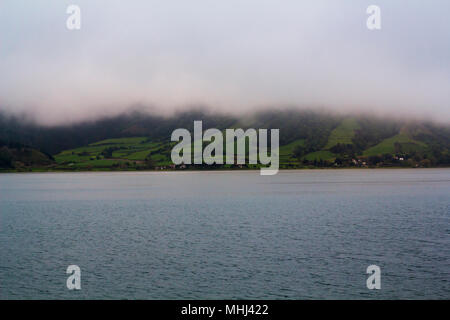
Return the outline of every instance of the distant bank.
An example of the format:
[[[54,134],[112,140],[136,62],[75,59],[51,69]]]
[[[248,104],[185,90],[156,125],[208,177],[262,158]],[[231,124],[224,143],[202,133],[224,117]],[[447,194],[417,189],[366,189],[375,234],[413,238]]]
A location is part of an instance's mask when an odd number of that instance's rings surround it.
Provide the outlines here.
[[[192,131],[193,121],[202,119],[204,130],[215,127],[222,131],[226,128],[256,128],[279,129],[279,157],[280,169],[345,168],[413,168],[450,167],[450,126],[426,121],[402,120],[350,115],[345,116],[310,111],[287,110],[260,112],[242,119],[233,116],[207,113],[196,111],[185,112],[166,118],[143,113],[126,114],[111,118],[101,119],[91,122],[63,126],[45,127],[0,113],[0,172],[61,171],[80,171],[203,170],[242,170],[259,169],[261,165],[238,164],[218,165],[195,165],[183,164],[176,166],[171,162],[171,151],[175,143],[170,140],[171,132],[177,128],[185,128]],[[224,149],[237,147],[224,144]]]

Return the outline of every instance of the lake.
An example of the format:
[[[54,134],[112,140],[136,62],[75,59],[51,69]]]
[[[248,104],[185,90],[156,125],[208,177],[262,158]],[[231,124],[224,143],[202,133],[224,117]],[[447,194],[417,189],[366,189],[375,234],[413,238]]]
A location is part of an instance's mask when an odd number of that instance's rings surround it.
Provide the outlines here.
[[[276,176],[260,176],[258,171],[174,172],[42,173],[0,174],[0,299],[370,299],[450,299],[450,169],[394,169],[356,170],[314,170],[282,171]],[[373,263],[381,268],[381,290],[368,290],[366,268]],[[81,270],[81,290],[68,290],[66,269],[70,265],[78,265]]]

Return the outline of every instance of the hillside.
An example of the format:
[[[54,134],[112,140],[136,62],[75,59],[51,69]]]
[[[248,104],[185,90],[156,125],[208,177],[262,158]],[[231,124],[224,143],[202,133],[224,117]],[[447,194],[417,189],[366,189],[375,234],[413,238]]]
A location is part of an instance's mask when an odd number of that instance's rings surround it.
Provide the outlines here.
[[[280,168],[345,167],[429,167],[450,165],[450,127],[439,125],[429,122],[417,122],[399,121],[370,117],[341,116],[309,111],[287,111],[280,112],[262,112],[240,119],[231,116],[210,114],[199,111],[186,112],[167,118],[137,113],[102,119],[94,122],[55,127],[44,127],[15,118],[0,117],[0,123],[4,124],[0,129],[0,138],[3,142],[1,167],[11,169],[16,167],[29,168],[41,168],[47,170],[128,170],[169,169],[172,163],[170,157],[171,150],[175,143],[170,141],[171,132],[179,127],[193,131],[193,120],[203,120],[203,130],[214,127],[223,130],[227,128],[255,128],[280,129]],[[192,169],[213,168],[198,165],[187,167]],[[11,148],[6,145],[19,144],[22,148]],[[235,166],[225,165],[216,168],[229,168]],[[53,154],[55,162],[46,153]],[[248,168],[258,166],[238,166]],[[224,149],[231,146],[224,145]]]
[[[356,132],[360,127],[358,121],[354,118],[349,118],[343,120],[331,133],[329,137],[326,145],[323,149],[330,149],[335,146],[339,144],[351,144]]]
[[[50,169],[55,163],[53,157],[43,153],[38,150],[23,145],[17,144],[6,144],[0,141],[0,171],[29,171],[41,169]]]

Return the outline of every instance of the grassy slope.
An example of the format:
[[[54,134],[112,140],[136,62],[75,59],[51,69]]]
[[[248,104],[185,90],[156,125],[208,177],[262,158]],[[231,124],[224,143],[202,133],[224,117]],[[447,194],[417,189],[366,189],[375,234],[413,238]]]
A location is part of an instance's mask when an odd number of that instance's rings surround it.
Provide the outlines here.
[[[395,144],[398,143],[401,145],[403,153],[404,152],[415,150],[424,150],[427,146],[425,143],[414,140],[404,133],[400,133],[384,140],[380,143],[364,151],[363,154],[365,156],[372,156],[386,154],[393,154],[396,152],[395,148]]]
[[[320,150],[322,151],[318,151],[311,153],[310,153],[303,157],[303,159],[305,159],[309,161],[320,160],[324,160],[331,161],[335,159],[336,158],[336,154],[326,150]]]
[[[340,143],[341,144],[352,144],[352,139],[355,135],[355,130],[360,129],[360,127],[356,119],[350,118],[342,121],[340,125],[332,131],[326,145],[322,150],[308,154],[303,158],[310,161],[317,160],[334,160],[337,155],[327,150]],[[363,156],[372,156],[386,154],[396,154],[396,149],[395,147],[396,143],[400,144],[402,152],[421,151],[425,150],[427,146],[425,143],[412,139],[408,133],[403,129],[399,134],[384,140],[380,143],[372,147],[367,149],[363,152]]]
[[[283,164],[298,164],[298,160],[294,155],[294,151],[297,146],[304,146],[305,144],[305,140],[303,139],[298,139],[286,145],[282,146],[281,145],[279,151],[280,159],[280,163]]]
[[[125,162],[144,161],[152,151],[151,159],[159,166],[171,164],[170,155],[170,150],[175,143],[153,142],[148,142],[145,137],[135,137],[131,138],[109,139],[93,143],[87,146],[70,150],[66,150],[56,155],[55,159],[60,168],[86,168],[90,167],[97,168],[108,168],[118,163]],[[280,147],[280,162],[287,164],[297,164],[298,160],[293,155],[293,150],[299,145],[304,145],[304,140],[301,139]],[[112,159],[107,159],[101,155],[106,148],[121,148],[112,152]],[[231,146],[225,144],[224,153],[226,148]],[[192,153],[194,150],[194,144],[192,144]],[[204,146],[210,143],[205,142]],[[248,142],[245,147],[248,148]]]
[[[355,134],[355,130],[361,128],[355,118],[349,118],[342,121],[340,125],[331,132],[330,136],[326,145],[323,149],[327,150],[338,144],[338,143],[343,144],[352,144],[352,139]]]
[[[87,168],[106,169],[118,164],[128,162],[128,166],[132,167],[143,162],[151,152],[151,158],[157,166],[168,165],[172,164],[170,157],[171,148],[177,143],[173,142],[154,142],[150,141],[145,137],[134,137],[129,138],[109,139],[93,143],[85,147],[64,151],[55,156],[56,161],[60,168]],[[344,144],[351,144],[355,129],[360,127],[355,119],[346,119],[336,128],[332,132],[325,147],[322,150],[310,153],[302,158],[310,161],[321,160],[334,161],[338,155],[331,152],[327,149],[339,143]],[[384,140],[380,143],[364,151],[363,156],[381,155],[386,153],[393,154],[397,152],[395,147],[396,143],[400,144],[402,152],[407,152],[415,150],[424,150],[428,147],[425,143],[412,139],[407,132],[403,131],[394,136]],[[296,147],[305,145],[305,139],[299,139],[280,147],[280,166],[298,165],[300,162],[294,155],[294,151]],[[112,159],[105,159],[101,154],[106,148],[116,148],[112,154]],[[224,147],[224,151],[230,146],[225,143]],[[204,147],[210,143],[204,142]],[[192,151],[194,151],[194,145],[192,145]],[[246,143],[246,150],[248,147],[248,143]]]
[[[6,146],[2,146],[0,149],[0,172],[11,171],[31,171],[41,167],[43,171],[50,167],[54,164],[53,160],[48,156],[38,150],[29,147],[9,148]]]
[[[337,155],[327,150],[338,144],[353,144],[352,139],[355,134],[355,130],[360,128],[360,127],[356,119],[352,118],[348,118],[343,120],[338,127],[335,128],[331,133],[329,137],[326,145],[322,150],[310,153],[302,158],[309,161],[320,160],[324,160],[331,161],[335,160]]]
[[[156,153],[151,156],[157,165],[166,165],[170,163],[170,159],[166,156],[164,152],[159,153],[164,147],[168,147],[169,143],[148,142],[146,137],[133,137],[131,138],[107,139],[89,145],[85,147],[64,151],[56,155],[55,159],[59,166],[64,167],[87,168],[85,167],[103,168],[107,168],[122,162],[139,162],[144,161],[151,152]],[[113,151],[111,160],[104,158],[101,154],[106,148],[117,148],[117,150]]]

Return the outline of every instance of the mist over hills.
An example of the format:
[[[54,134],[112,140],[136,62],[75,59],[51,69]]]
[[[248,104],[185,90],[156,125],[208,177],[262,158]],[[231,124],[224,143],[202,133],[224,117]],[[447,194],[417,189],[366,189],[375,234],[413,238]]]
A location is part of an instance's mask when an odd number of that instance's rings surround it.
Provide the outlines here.
[[[365,166],[373,165],[432,166],[446,166],[450,164],[450,125],[440,124],[425,120],[391,119],[366,115],[338,114],[322,111],[285,109],[260,111],[242,116],[230,115],[199,110],[182,111],[169,117],[136,111],[68,125],[46,126],[40,125],[25,117],[0,112],[0,144],[3,167],[15,167],[14,162],[28,166],[46,166],[69,169],[68,165],[84,164],[78,168],[107,168],[128,160],[127,168],[137,168],[152,157],[151,166],[170,166],[171,133],[178,128],[185,128],[192,131],[194,120],[203,120],[203,129],[214,128],[222,130],[230,128],[280,129],[280,162],[282,168],[293,168],[309,166]],[[32,155],[33,160],[26,159],[26,154]]]

